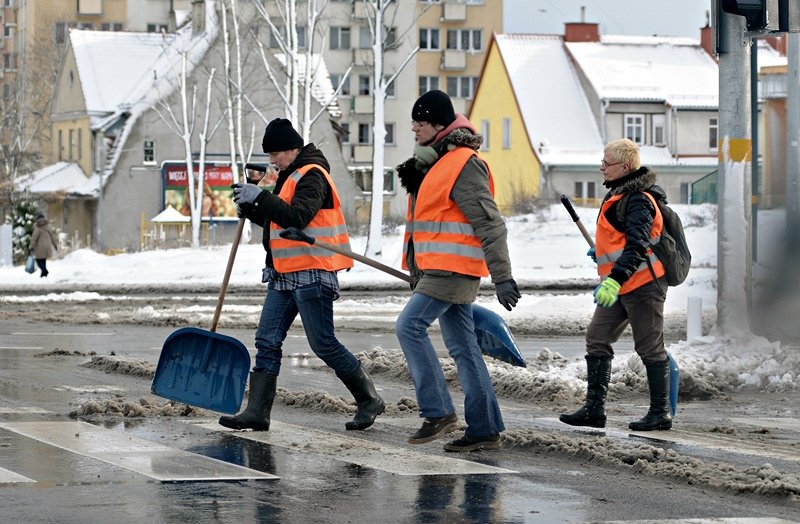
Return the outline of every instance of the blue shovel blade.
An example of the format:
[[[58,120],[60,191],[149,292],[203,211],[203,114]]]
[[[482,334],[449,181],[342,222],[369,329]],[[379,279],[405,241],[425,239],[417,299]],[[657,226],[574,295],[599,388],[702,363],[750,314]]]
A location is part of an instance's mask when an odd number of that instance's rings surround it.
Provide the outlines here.
[[[672,354],[667,353],[670,376],[670,380],[669,399],[671,414],[675,416],[678,400],[680,380],[680,371],[676,362],[671,355]]]
[[[165,340],[151,387],[152,393],[165,398],[198,407],[225,413],[236,413],[240,408],[250,367],[250,356],[245,346],[234,338],[194,327],[187,327],[175,331]]]
[[[525,362],[508,327],[500,315],[479,305],[473,304],[473,316],[476,334],[481,353],[495,359],[520,367],[527,367]]]

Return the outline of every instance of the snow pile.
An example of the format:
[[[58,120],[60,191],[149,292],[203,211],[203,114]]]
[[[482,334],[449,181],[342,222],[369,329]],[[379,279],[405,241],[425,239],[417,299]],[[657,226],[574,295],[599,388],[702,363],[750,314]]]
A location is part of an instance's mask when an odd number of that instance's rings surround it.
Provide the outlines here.
[[[94,400],[88,400],[83,402],[74,410],[69,413],[70,418],[82,417],[89,418],[100,415],[105,416],[140,417],[150,417],[154,416],[175,417],[200,416],[204,412],[186,404],[173,401],[159,402],[153,402],[143,398],[136,401],[126,401],[123,395],[119,394],[114,398],[102,401]]]

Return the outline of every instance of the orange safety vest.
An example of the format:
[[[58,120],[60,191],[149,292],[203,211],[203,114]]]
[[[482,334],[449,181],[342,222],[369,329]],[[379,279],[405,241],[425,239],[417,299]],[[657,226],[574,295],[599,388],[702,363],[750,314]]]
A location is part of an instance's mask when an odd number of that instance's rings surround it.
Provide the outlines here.
[[[409,198],[404,245],[403,269],[407,269],[406,257],[409,239],[413,240],[415,263],[420,270],[444,270],[477,277],[489,276],[480,240],[466,217],[450,197],[451,191],[458,177],[466,164],[474,155],[480,158],[474,150],[464,147],[459,147],[447,153],[434,164],[423,180],[418,191],[413,212],[411,197]],[[493,177],[489,169],[489,186],[491,194],[495,195]]]
[[[611,197],[602,205],[597,222],[595,254],[596,253],[598,273],[602,279],[610,274],[615,262],[619,259],[626,244],[625,233],[615,229],[606,217],[606,213],[614,203],[622,199],[623,195],[619,194]],[[653,276],[645,259],[627,281],[621,287],[618,294],[622,295],[630,292],[653,280]],[[646,192],[642,192],[651,200],[656,212],[650,234],[651,243],[658,242],[663,228],[663,218],[654,198]],[[664,275],[664,269],[662,264],[648,247],[647,254],[656,276],[660,277]]]
[[[284,228],[273,221],[270,225],[270,237],[269,244],[275,270],[282,273],[313,269],[320,269],[328,271],[336,271],[353,267],[354,263],[352,259],[320,247],[303,242],[284,239],[278,235]],[[312,168],[318,169],[325,177],[332,191],[333,209],[320,209],[303,231],[307,234],[317,239],[350,251],[349,237],[337,190],[329,174],[321,165],[309,164],[299,168],[287,178],[278,195],[284,202],[291,203],[299,180]]]

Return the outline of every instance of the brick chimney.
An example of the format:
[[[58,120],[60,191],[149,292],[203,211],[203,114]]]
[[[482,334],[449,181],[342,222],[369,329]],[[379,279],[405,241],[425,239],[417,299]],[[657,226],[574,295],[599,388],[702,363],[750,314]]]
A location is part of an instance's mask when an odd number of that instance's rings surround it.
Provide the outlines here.
[[[581,6],[581,21],[577,22],[565,23],[564,42],[600,42],[599,28],[599,24],[595,23],[587,23],[585,20],[585,6]]]
[[[701,46],[710,56],[716,60],[716,53],[714,47],[714,29],[708,24],[700,29],[700,38]]]

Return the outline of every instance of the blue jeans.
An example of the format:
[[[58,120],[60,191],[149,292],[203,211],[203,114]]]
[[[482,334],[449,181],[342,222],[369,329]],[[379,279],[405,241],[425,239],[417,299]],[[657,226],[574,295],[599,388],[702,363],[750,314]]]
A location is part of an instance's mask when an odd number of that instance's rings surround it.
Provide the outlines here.
[[[479,348],[475,330],[471,304],[454,304],[438,300],[419,293],[414,293],[398,318],[396,325],[396,333],[407,362],[415,388],[421,417],[430,418],[447,416],[455,411],[437,355],[427,332],[430,325],[438,318],[443,340],[448,352],[455,362],[458,378],[465,395],[465,420],[467,424],[466,436],[479,437],[498,434],[505,429],[489,373]]]
[[[256,334],[255,344],[257,349],[254,371],[279,375],[282,355],[282,345],[294,320],[299,312],[310,347],[313,352],[331,368],[340,379],[348,377],[358,370],[360,364],[357,358],[344,346],[339,342],[334,333],[333,312],[334,291],[318,282],[289,291],[275,290],[271,282],[268,289]]]

